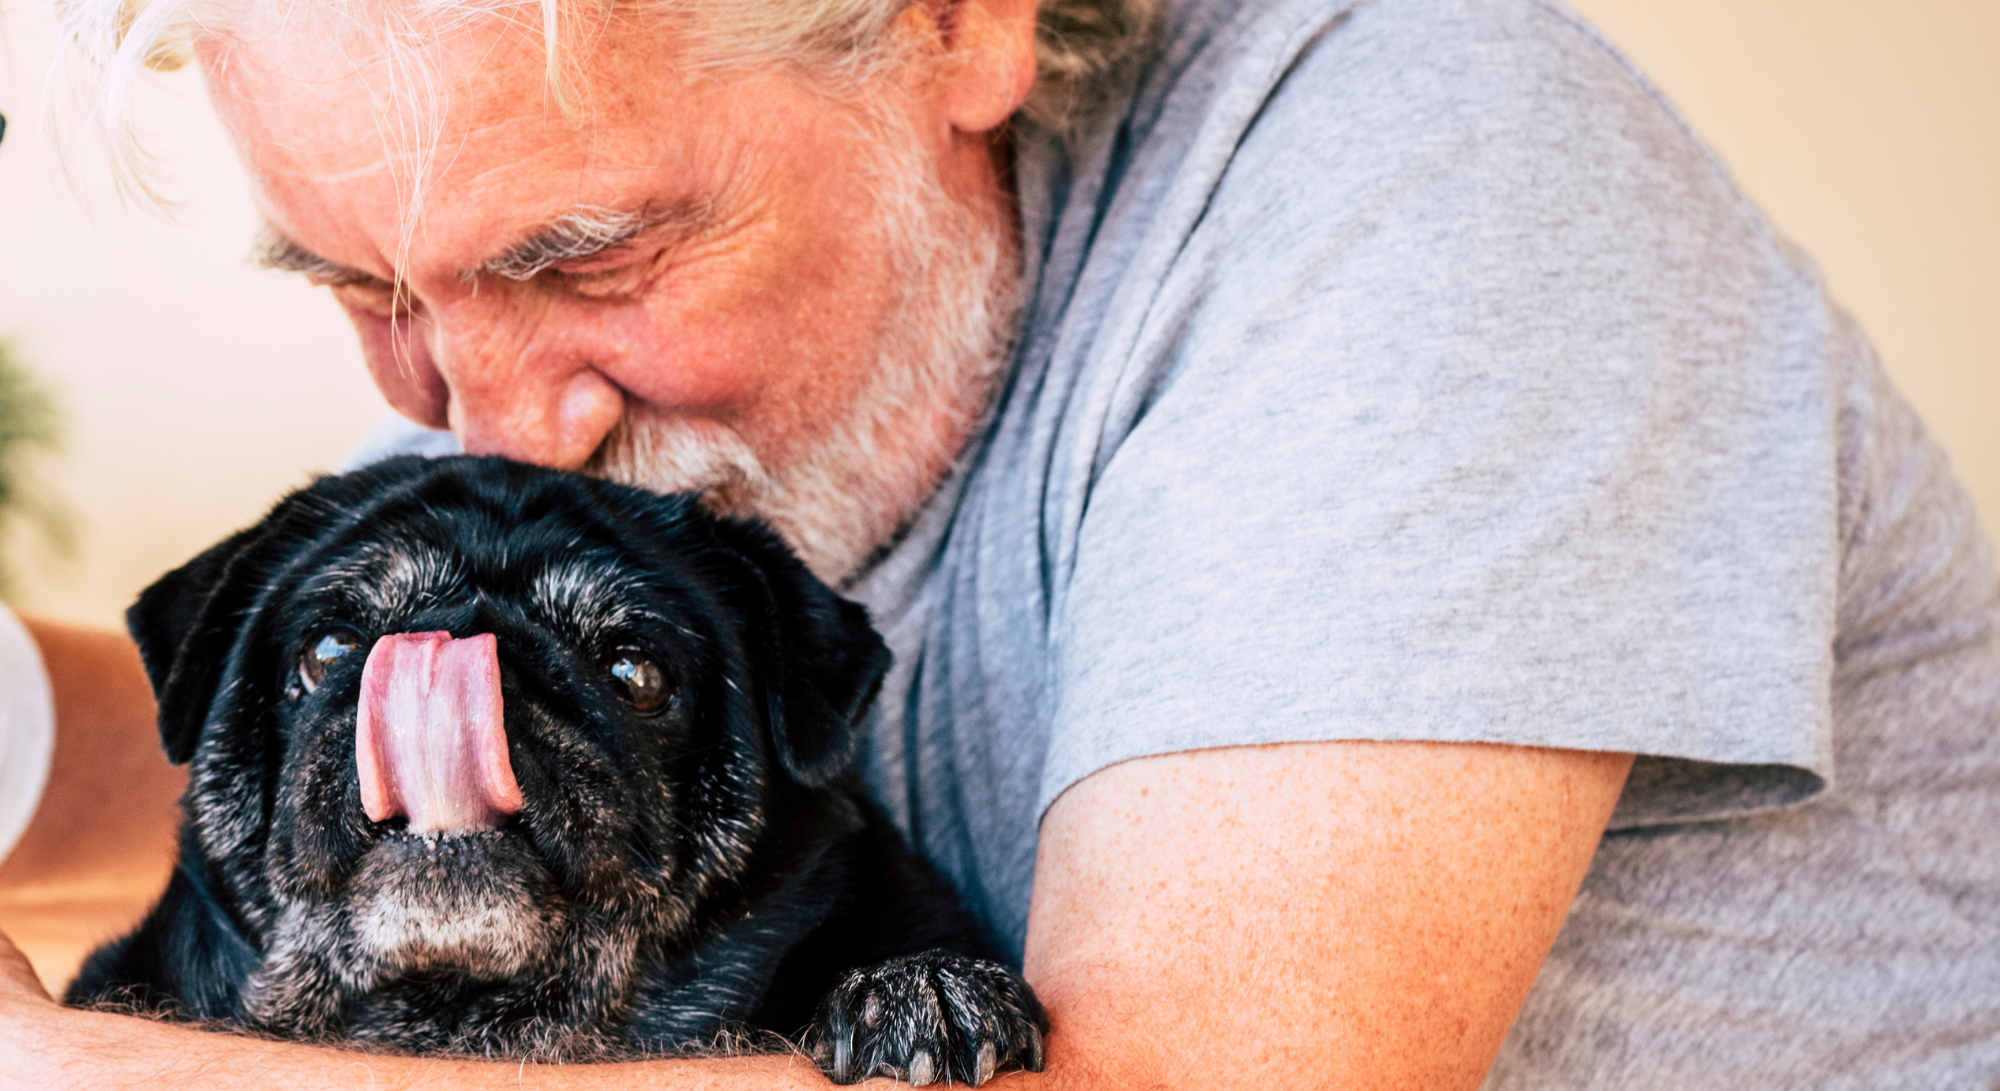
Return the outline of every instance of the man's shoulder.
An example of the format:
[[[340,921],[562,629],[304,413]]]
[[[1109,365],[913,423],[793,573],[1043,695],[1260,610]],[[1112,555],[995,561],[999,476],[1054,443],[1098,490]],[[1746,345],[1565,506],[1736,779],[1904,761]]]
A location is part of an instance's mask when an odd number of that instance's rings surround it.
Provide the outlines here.
[[[1567,199],[1595,205],[1616,198],[1634,206],[1622,212],[1648,214],[1664,203],[1707,219],[1706,229],[1769,241],[1767,227],[1720,162],[1647,78],[1579,15],[1550,0],[1216,0],[1178,5],[1167,18],[1158,51],[1116,128],[1120,151],[1107,162],[1116,190],[1195,191],[1202,201],[1201,227],[1229,234],[1246,227],[1298,239],[1302,217],[1324,226],[1365,219],[1371,210],[1362,190],[1381,200],[1479,197],[1512,212],[1541,204],[1553,215]],[[1476,195],[1431,183],[1473,174],[1483,179]],[[1116,216],[1116,200],[1101,206]]]
[[[1285,36],[1288,51],[1262,60],[1280,62],[1254,126],[1265,129],[1292,126],[1339,134],[1343,147],[1434,139],[1622,135],[1654,151],[1689,157],[1720,174],[1719,165],[1670,102],[1615,46],[1569,8],[1542,0],[1377,0],[1356,4],[1329,3],[1325,0],[1277,0],[1269,9],[1288,12],[1298,28]],[[1259,59],[1241,56],[1210,63],[1257,64]],[[1616,154],[1621,149],[1597,147],[1592,152]]]
[[[1572,9],[1553,0],[1192,0],[1174,5],[1164,14],[1146,79],[1182,91],[1226,84],[1228,71],[1269,78],[1273,90],[1288,89],[1322,77],[1300,66],[1306,56],[1338,58],[1327,73],[1362,73],[1385,69],[1426,76],[1438,88],[1474,82],[1493,90],[1515,80],[1525,89],[1547,84],[1546,74],[1574,77],[1580,67],[1658,98],[1645,77],[1600,33]],[[1506,102],[1506,94],[1486,97]]]

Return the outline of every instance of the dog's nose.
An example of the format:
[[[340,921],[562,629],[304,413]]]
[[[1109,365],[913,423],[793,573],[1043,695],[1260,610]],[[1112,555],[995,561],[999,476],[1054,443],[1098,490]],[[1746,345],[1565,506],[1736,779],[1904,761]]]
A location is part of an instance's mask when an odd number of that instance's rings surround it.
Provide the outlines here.
[[[387,634],[376,642],[363,669],[356,732],[356,764],[363,807],[371,822],[404,816],[412,833],[489,830],[522,809],[522,796],[511,767],[504,724],[497,642],[491,633],[455,640],[446,632]]]

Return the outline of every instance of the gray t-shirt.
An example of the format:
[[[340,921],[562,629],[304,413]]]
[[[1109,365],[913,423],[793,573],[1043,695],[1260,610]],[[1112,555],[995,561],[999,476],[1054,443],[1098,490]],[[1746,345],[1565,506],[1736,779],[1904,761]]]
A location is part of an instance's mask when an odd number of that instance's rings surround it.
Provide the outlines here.
[[[1070,145],[1023,132],[1020,175],[1033,298],[1014,371],[989,431],[896,553],[851,590],[874,610],[898,657],[864,761],[881,799],[1014,951],[1023,943],[1039,816],[1058,793],[1099,768],[1136,756],[1231,744],[1330,739],[1463,740],[1635,752],[1642,754],[1569,923],[1487,1083],[1488,1088],[1990,1088],[2000,1068],[2000,583],[1970,503],[1808,261],[1781,241],[1659,95],[1574,14],[1536,0],[1183,0],[1127,97]]]
[[[1039,817],[1056,794],[1100,768],[1136,756],[1231,744],[1340,739],[1487,741],[1641,754],[1574,910],[1487,1083],[1487,1088],[1992,1088],[2000,1061],[2000,578],[1969,501],[1809,262],[1782,242],[1656,92],[1572,13],[1538,0],[1178,0],[1159,47],[1094,123],[1066,142],[1024,128],[1017,149],[1031,298],[1015,366],[988,428],[896,549],[856,585],[898,656],[861,759],[879,798],[1011,950],[1023,944]]]

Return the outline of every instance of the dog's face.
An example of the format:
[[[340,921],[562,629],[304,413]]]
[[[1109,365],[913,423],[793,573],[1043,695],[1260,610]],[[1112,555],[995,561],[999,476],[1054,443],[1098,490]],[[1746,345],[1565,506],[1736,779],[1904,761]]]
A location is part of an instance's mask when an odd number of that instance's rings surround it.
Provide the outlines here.
[[[807,864],[819,844],[800,830],[838,831],[851,817],[825,785],[847,765],[855,720],[878,686],[888,655],[860,609],[834,596],[761,527],[709,517],[694,503],[491,459],[395,460],[288,496],[268,517],[150,587],[129,615],[161,704],[161,733],[171,759],[192,763],[188,821],[219,895],[263,960],[243,999],[250,1021],[297,1036],[363,1035],[429,1047],[530,1049],[564,1035],[612,1030],[633,998],[635,966],[687,948],[754,896],[760,877]]]

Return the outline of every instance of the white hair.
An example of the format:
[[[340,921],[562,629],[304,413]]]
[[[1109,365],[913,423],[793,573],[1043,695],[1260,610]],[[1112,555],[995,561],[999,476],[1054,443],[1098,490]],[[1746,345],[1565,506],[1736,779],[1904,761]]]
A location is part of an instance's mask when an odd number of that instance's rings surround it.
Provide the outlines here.
[[[823,72],[864,79],[886,61],[886,32],[899,14],[918,0],[59,0],[70,48],[55,74],[107,142],[121,185],[146,193],[145,156],[131,127],[131,97],[136,80],[146,69],[173,70],[189,61],[195,40],[263,19],[291,22],[319,13],[351,24],[373,16],[388,62],[404,76],[399,94],[422,100],[429,73],[425,58],[440,32],[480,17],[502,17],[540,31],[550,91],[555,102],[568,110],[574,73],[568,67],[578,41],[610,17],[631,16],[659,18],[694,32],[705,55],[723,64],[793,63]],[[1036,38],[1037,80],[1020,114],[1058,132],[1095,104],[1105,78],[1142,50],[1154,27],[1164,0],[1039,0]],[[424,129],[423,102],[403,102],[405,121]]]

